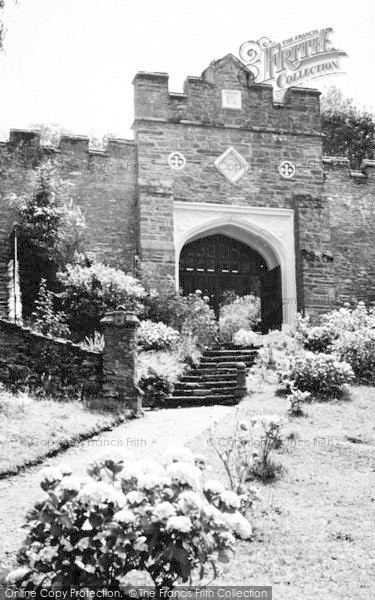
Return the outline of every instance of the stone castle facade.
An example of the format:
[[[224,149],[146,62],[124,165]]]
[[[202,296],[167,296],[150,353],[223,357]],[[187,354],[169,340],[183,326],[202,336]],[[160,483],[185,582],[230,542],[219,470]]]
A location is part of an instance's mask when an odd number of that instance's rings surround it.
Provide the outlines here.
[[[133,271],[136,256],[154,277],[173,276],[177,287],[207,286],[207,293],[236,287],[236,280],[245,292],[255,288],[262,297],[263,314],[268,326],[291,325],[297,311],[319,313],[344,301],[375,301],[375,161],[364,160],[360,171],[351,172],[348,159],[322,156],[319,92],[313,89],[290,87],[282,104],[274,102],[272,87],[253,83],[249,72],[234,56],[229,55],[212,63],[200,77],[187,77],[183,93],[175,94],[168,90],[168,74],[139,72],[134,79],[135,105],[134,140],[110,139],[105,151],[90,151],[88,137],[63,135],[56,149],[41,147],[39,133],[12,130],[8,142],[0,143],[0,205],[1,209],[0,282],[0,308],[3,317],[8,311],[8,263],[12,256],[12,246],[9,242],[14,219],[6,198],[9,193],[19,194],[31,189],[35,168],[47,158],[52,158],[63,177],[74,183],[74,196],[86,215],[89,248],[101,261]]]

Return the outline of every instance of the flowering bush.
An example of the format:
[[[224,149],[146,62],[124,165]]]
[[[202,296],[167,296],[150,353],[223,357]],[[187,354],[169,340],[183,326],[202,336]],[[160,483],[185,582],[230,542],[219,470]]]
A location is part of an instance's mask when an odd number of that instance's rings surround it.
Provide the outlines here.
[[[77,330],[82,334],[91,334],[94,330],[98,330],[100,321],[107,310],[114,310],[121,304],[126,310],[141,313],[143,309],[142,301],[146,293],[140,282],[134,276],[125,274],[122,270],[109,267],[99,263],[95,263],[90,266],[69,265],[64,272],[59,273],[58,277],[63,287],[63,291],[59,294],[63,312],[67,313],[68,324],[72,332]]]
[[[296,329],[296,337],[306,349],[315,352],[332,353],[335,341],[348,332],[357,332],[375,328],[375,308],[367,308],[363,302],[359,302],[355,308],[350,308],[349,303],[339,309],[332,311],[321,316],[319,325],[312,326],[309,317],[303,318],[299,316]]]
[[[144,393],[143,405],[153,407],[151,406],[163,404],[168,396],[173,392],[174,386],[184,371],[186,365],[181,361],[177,352],[149,351],[151,352],[141,352],[138,357],[137,364],[137,371],[138,387]]]
[[[290,364],[288,369],[280,374],[280,380],[286,380],[293,383],[294,387],[300,390],[309,392],[316,397],[327,398],[340,395],[344,389],[344,385],[349,383],[354,379],[354,374],[351,365],[346,362],[337,360],[335,356],[322,353],[316,354],[307,351],[290,358]]]
[[[233,336],[233,341],[232,339],[234,345],[243,347],[250,346],[257,346],[262,343],[261,336],[254,331],[243,329],[239,329]]]
[[[176,345],[180,337],[178,331],[168,326],[161,322],[155,323],[149,320],[145,320],[140,323],[138,331],[138,344],[145,350],[163,350],[170,349]]]
[[[301,351],[301,347],[297,340],[289,335],[277,330],[262,336],[263,345],[259,350],[255,365],[261,372],[266,379],[266,372],[275,372],[285,370],[289,367],[290,358],[300,353]]]
[[[296,329],[295,336],[305,349],[314,352],[330,353],[333,341],[338,337],[338,331],[329,325],[328,323],[323,325],[316,326],[312,326],[309,317],[303,318],[299,316]]]
[[[355,308],[350,308],[350,305],[347,303],[341,308],[321,316],[321,324],[329,327],[340,335],[345,331],[357,331],[363,328],[375,328],[375,307],[367,308],[364,303],[365,302],[360,301]]]
[[[168,285],[157,290],[150,290],[148,295],[145,301],[146,303],[147,316],[154,321],[161,321],[179,331],[183,337],[193,337],[198,348],[202,349],[213,345],[217,339],[217,325],[214,312],[203,298],[200,293],[195,293],[184,296],[180,295]]]
[[[335,354],[339,359],[350,363],[356,377],[365,382],[375,382],[375,329],[366,328],[362,328],[356,331],[347,331],[341,334],[339,338],[334,341],[332,348]]]
[[[194,464],[194,458],[185,452],[183,463],[170,457],[165,460],[165,467],[151,462],[133,460],[130,454],[106,454],[92,462],[87,469],[89,478],[74,477],[68,468],[49,467],[41,472],[41,486],[46,495],[27,515],[27,537],[18,555],[19,567],[7,576],[7,586],[16,585],[24,591],[36,591],[53,586],[54,591],[58,590],[106,588],[112,590],[120,590],[136,581],[136,576],[146,571],[157,588],[171,589],[179,582],[187,582],[192,576],[204,577],[209,565],[214,565],[215,573],[218,561],[228,561],[227,553],[234,545],[233,532],[243,539],[250,539],[251,525],[238,510],[240,499],[232,492],[205,486],[202,493],[203,470]]]
[[[219,328],[220,332],[220,340],[224,343],[233,343],[233,337],[240,329],[251,330],[260,322],[260,299],[253,295],[247,295],[242,297],[237,297],[232,301],[222,306],[220,310]]]

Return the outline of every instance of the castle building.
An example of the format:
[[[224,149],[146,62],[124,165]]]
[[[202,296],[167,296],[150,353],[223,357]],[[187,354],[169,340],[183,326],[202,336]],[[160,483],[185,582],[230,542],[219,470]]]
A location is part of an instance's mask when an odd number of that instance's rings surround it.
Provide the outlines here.
[[[41,147],[39,133],[12,129],[9,141],[0,144],[0,203],[1,209],[0,284],[0,310],[3,317],[9,316],[9,264],[14,250],[10,242],[13,222],[7,199],[9,193],[21,194],[31,189],[36,167],[49,157],[55,162],[62,176],[74,183],[74,196],[86,215],[89,248],[100,261],[132,271],[136,255],[149,275],[156,277],[173,276],[177,288],[186,293],[199,289],[217,304],[225,291],[233,290],[241,294],[253,292],[261,297],[263,330],[291,325],[298,310],[313,314],[324,312],[345,301],[375,301],[375,161],[364,160],[360,171],[351,171],[347,158],[323,157],[319,94],[315,89],[289,88],[282,103],[274,103],[272,86],[253,83],[250,72],[231,54],[209,65],[200,77],[187,77],[182,94],[169,92],[167,73],[138,72],[133,80],[135,100],[134,140],[110,139],[105,151],[90,151],[88,137],[63,135],[57,149]]]

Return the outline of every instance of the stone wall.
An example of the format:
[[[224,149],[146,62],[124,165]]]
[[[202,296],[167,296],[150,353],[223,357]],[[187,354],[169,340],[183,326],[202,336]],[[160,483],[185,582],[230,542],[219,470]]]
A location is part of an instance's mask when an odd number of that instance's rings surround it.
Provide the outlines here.
[[[98,395],[101,390],[102,382],[102,354],[86,351],[69,341],[47,337],[34,332],[29,329],[1,319],[0,324],[0,381],[8,385],[16,385],[23,383],[33,389],[42,387],[49,393],[55,397],[61,396],[70,398],[80,396]]]
[[[24,384],[34,390],[43,389],[52,396],[72,399],[78,396],[85,398],[94,397],[105,400],[105,407],[124,407],[137,410],[137,394],[135,385],[136,373],[137,337],[138,319],[134,314],[126,313],[121,309],[109,313],[101,320],[105,343],[103,353],[90,352],[67,340],[45,336],[20,325],[0,319],[0,382],[17,389]]]
[[[349,161],[345,158],[325,157],[324,162],[326,174],[325,188],[330,214],[330,225],[334,266],[334,282],[336,290],[336,302],[348,301],[353,302],[359,300],[375,302],[375,161],[364,160],[360,171],[350,171]]]
[[[0,143],[0,314],[6,315],[7,301],[7,264],[11,255],[9,236],[16,216],[9,208],[7,197],[10,193],[23,194],[32,190],[35,174],[35,168],[45,160],[50,159],[56,164],[62,179],[72,182],[72,196],[81,207],[86,218],[87,228],[87,250],[93,252],[99,260],[126,270],[133,270],[136,248],[136,163],[134,141],[110,139],[106,151],[89,151],[89,139],[81,136],[62,136],[58,148],[54,149],[41,147],[39,133],[13,130],[8,142]]]

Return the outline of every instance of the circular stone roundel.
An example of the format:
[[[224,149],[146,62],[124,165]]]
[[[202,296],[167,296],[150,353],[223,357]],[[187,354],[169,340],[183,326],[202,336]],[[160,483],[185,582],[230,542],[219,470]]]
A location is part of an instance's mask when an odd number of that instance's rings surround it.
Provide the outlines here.
[[[168,162],[170,167],[175,170],[180,170],[184,168],[186,164],[186,159],[183,154],[177,151],[175,151],[170,154],[168,158]]]
[[[280,163],[279,168],[279,172],[283,178],[289,179],[293,177],[295,173],[296,169],[295,164],[290,161],[287,160]]]

